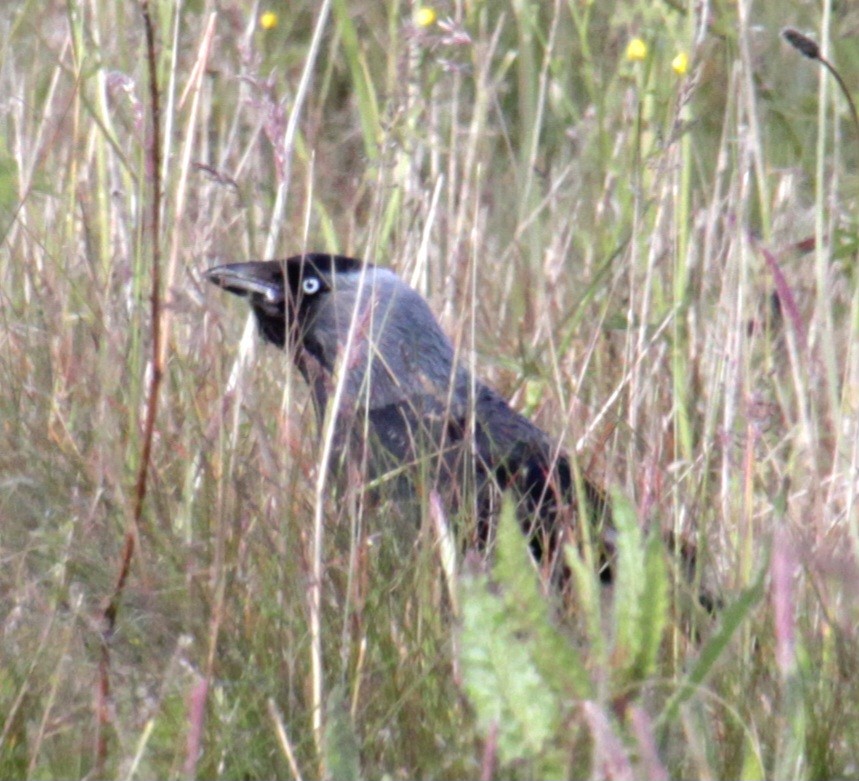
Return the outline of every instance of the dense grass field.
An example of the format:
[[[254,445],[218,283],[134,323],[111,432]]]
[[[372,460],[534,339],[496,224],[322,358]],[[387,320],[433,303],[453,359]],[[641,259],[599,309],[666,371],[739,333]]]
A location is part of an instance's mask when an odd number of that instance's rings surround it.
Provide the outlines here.
[[[859,778],[859,128],[833,75],[781,38],[786,25],[813,37],[850,91],[859,89],[859,8],[851,2],[453,0],[435,5],[339,0],[304,3],[20,1],[0,12],[0,778]],[[307,391],[282,352],[258,343],[245,305],[201,281],[201,271],[219,262],[296,254],[306,249],[344,252],[390,266],[422,292],[475,371],[576,454],[578,469],[611,492],[618,529],[617,583],[608,591],[597,583],[587,536],[566,552],[575,578],[565,599],[542,580],[510,518],[502,517],[495,556],[483,563],[454,541],[468,523],[425,501],[418,531],[396,523],[395,507],[368,503],[358,484],[335,494],[319,480],[320,441]],[[677,577],[659,529],[698,546],[693,583]],[[701,587],[722,603],[712,617],[693,598]]]

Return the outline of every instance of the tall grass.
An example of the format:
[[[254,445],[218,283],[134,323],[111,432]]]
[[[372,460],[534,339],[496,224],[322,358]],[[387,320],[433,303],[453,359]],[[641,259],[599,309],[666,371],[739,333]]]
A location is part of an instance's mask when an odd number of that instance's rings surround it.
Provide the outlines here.
[[[4,777],[735,777],[850,778],[859,772],[858,650],[859,316],[856,129],[830,75],[779,39],[784,23],[812,34],[850,88],[859,84],[850,5],[785,8],[772,4],[459,2],[425,8],[391,1],[228,5],[151,3],[162,128],[160,233],[152,230],[151,100],[143,19],[137,3],[20,3],[0,13],[0,302],[0,557],[0,774]],[[610,488],[618,521],[618,580],[612,592],[599,586],[588,545],[567,550],[575,588],[564,601],[533,572],[506,515],[492,562],[461,556],[468,519],[449,518],[428,498],[416,531],[393,505],[371,506],[357,484],[329,492],[320,479],[320,445],[306,390],[282,353],[258,345],[243,308],[202,286],[200,271],[216,262],[304,251],[342,251],[390,266],[428,297],[464,361],[576,454],[577,469]],[[135,522],[152,360],[153,245],[163,257],[160,291],[164,367],[142,513]],[[656,528],[698,545],[692,586],[675,573]],[[137,543],[110,633],[104,622],[130,532]],[[695,606],[700,587],[722,602],[715,619]],[[643,59],[628,57],[634,37],[646,44]],[[272,28],[258,20],[269,9],[278,15]]]

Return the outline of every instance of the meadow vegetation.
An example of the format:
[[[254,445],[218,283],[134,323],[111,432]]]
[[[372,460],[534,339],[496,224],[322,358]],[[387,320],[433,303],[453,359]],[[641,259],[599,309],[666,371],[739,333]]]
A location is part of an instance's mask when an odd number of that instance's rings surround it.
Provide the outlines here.
[[[453,0],[432,5],[354,0],[289,3],[23,0],[0,10],[0,778],[859,778],[859,130],[831,74],[782,40],[785,24],[813,36],[850,89],[859,88],[859,14],[853,3]],[[291,255],[306,249],[350,254],[392,267],[426,296],[467,363],[576,455],[577,469],[608,488],[618,526],[618,580],[610,591],[599,586],[586,533],[567,551],[574,582],[565,600],[542,580],[506,511],[491,562],[480,562],[460,544],[467,519],[447,518],[427,495],[419,531],[405,534],[354,485],[339,493],[318,489],[319,437],[307,392],[283,353],[257,342],[244,305],[201,281],[201,271],[219,262]],[[677,577],[657,530],[668,530],[699,549],[691,585]],[[719,597],[712,617],[693,598],[700,587]],[[320,562],[319,603],[307,597]]]

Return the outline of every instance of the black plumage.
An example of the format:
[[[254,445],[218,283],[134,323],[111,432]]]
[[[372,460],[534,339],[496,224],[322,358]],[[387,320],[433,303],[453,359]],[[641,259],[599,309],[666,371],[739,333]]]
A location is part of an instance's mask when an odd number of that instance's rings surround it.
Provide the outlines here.
[[[573,512],[575,491],[569,459],[546,433],[510,407],[505,400],[456,361],[453,347],[423,298],[388,269],[343,256],[311,253],[281,261],[246,262],[219,266],[206,271],[206,278],[223,289],[248,299],[264,339],[288,350],[311,389],[320,420],[330,399],[337,366],[345,373],[342,398],[335,420],[338,464],[349,458],[368,467],[367,479],[377,479],[390,472],[402,474],[404,465],[420,466],[453,508],[463,509],[462,501],[473,501],[478,518],[477,537],[482,544],[490,536],[498,492],[510,489],[520,498],[520,521],[538,560],[554,556]],[[602,491],[585,480],[584,491],[592,517],[604,513]]]

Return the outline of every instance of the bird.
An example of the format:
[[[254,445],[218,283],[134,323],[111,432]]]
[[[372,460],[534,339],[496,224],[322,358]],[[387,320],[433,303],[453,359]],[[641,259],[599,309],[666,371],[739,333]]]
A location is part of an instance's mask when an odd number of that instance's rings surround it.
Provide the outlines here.
[[[249,301],[262,339],[287,351],[309,388],[320,425],[336,398],[333,470],[355,463],[366,480],[375,484],[390,476],[399,493],[413,491],[420,480],[439,491],[450,509],[462,512],[470,507],[476,519],[472,537],[479,548],[489,547],[497,524],[499,497],[506,491],[516,496],[520,524],[536,562],[556,574],[564,568],[560,552],[576,518],[584,514],[594,523],[603,524],[609,514],[605,492],[589,479],[581,480],[577,491],[569,456],[551,436],[510,406],[503,397],[458,360],[454,348],[423,296],[387,267],[336,254],[309,252],[282,260],[250,261],[214,266],[203,273],[206,280]],[[610,567],[601,569],[603,579],[610,578]],[[587,506],[578,507],[579,496]]]

